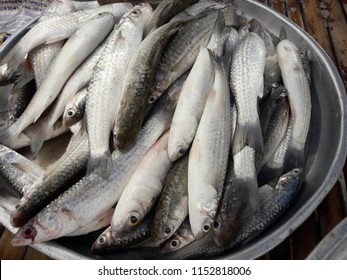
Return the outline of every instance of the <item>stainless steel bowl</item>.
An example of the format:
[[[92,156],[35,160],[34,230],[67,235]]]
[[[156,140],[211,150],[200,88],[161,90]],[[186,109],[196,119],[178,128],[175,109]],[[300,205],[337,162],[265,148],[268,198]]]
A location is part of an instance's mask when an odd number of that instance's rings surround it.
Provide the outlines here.
[[[249,244],[237,250],[220,255],[220,259],[254,259],[266,253],[280,243],[286,238],[309,217],[332,188],[338,177],[343,167],[347,153],[346,94],[342,81],[334,65],[324,51],[312,37],[285,17],[268,7],[256,1],[246,0],[236,0],[235,2],[244,12],[248,18],[255,18],[259,20],[274,34],[278,36],[281,28],[284,27],[287,32],[288,38],[296,43],[300,49],[310,50],[312,57],[312,83],[311,87],[312,99],[312,120],[307,147],[307,155],[306,178],[302,189],[294,204],[284,216],[273,227]],[[102,258],[92,254],[89,248],[99,234],[95,233],[83,237],[63,238],[53,242],[49,242],[45,244],[35,245],[38,250],[54,258],[61,259]],[[163,258],[155,249],[133,249],[128,251],[103,257],[107,259],[136,259]],[[5,209],[13,205],[2,197],[0,201],[0,222],[13,231],[9,224],[9,212]],[[4,196],[3,192],[0,192],[0,196]]]

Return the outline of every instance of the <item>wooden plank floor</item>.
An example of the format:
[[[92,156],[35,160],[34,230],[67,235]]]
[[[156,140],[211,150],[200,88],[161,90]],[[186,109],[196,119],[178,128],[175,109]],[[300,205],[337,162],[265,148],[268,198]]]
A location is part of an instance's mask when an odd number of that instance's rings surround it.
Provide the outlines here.
[[[299,26],[305,29],[323,48],[335,64],[340,73],[347,90],[347,23],[346,19],[347,9],[347,0],[260,0],[259,1],[275,9],[288,17],[292,20]],[[347,174],[347,165],[345,165],[344,172],[338,182],[313,214],[287,239],[260,259],[304,259],[327,233],[347,215],[347,190],[344,178]],[[15,248],[10,245],[10,242],[12,234],[0,225],[0,259],[49,259],[49,258],[29,247]]]

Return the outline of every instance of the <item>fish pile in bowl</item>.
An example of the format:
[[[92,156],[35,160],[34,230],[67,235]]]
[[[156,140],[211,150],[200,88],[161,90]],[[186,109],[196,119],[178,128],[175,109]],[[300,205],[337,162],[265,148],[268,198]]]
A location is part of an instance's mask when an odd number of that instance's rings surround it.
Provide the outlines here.
[[[33,26],[3,57],[0,63],[0,85],[13,84],[0,125],[1,174],[22,197],[10,216],[12,226],[19,228],[12,240],[13,246],[23,246],[68,236],[84,235],[107,227],[90,247],[94,254],[110,254],[142,244],[158,247],[161,253],[175,259],[211,257],[247,244],[278,220],[295,199],[305,178],[305,146],[310,126],[311,110],[309,53],[296,47],[287,37],[283,29],[279,38],[267,31],[258,20],[247,18],[231,1],[160,1],[154,10],[150,4],[117,3],[76,11],[70,0],[57,0],[52,3]],[[72,135],[65,151],[59,159],[44,169],[14,150],[30,145],[32,155],[37,155],[45,141],[70,130]]]

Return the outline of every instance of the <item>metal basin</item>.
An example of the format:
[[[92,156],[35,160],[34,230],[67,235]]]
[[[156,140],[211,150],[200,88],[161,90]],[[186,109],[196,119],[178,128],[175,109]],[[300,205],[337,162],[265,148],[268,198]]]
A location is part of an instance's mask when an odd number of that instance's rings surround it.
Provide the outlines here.
[[[334,65],[321,47],[304,31],[298,27],[284,16],[256,1],[235,0],[235,2],[244,12],[247,17],[259,19],[273,34],[278,36],[281,27],[285,27],[289,39],[295,42],[300,49],[307,49],[311,51],[312,57],[312,83],[311,87],[312,101],[312,120],[307,147],[307,154],[306,177],[303,187],[294,204],[281,219],[273,227],[249,244],[237,250],[220,255],[220,259],[254,259],[264,254],[280,243],[286,238],[310,216],[334,185],[344,165],[347,150],[346,95],[342,81]],[[94,233],[83,237],[63,238],[53,242],[48,242],[34,247],[54,258],[62,259],[101,258],[90,253],[90,247],[99,233]],[[125,252],[102,257],[108,259],[156,259],[163,258],[156,249],[133,249]],[[13,231],[9,224],[8,208],[15,203],[5,199],[4,193],[0,191],[0,222]]]

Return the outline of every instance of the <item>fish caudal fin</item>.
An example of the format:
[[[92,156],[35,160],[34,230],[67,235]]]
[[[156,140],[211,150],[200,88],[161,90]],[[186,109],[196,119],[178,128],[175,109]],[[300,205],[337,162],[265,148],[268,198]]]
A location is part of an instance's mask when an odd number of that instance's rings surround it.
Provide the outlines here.
[[[233,153],[234,155],[239,152],[246,146],[253,148],[256,153],[257,154],[261,155],[263,151],[263,140],[261,128],[260,124],[259,119],[253,124],[250,123],[246,124],[241,124],[237,123],[233,142]]]

